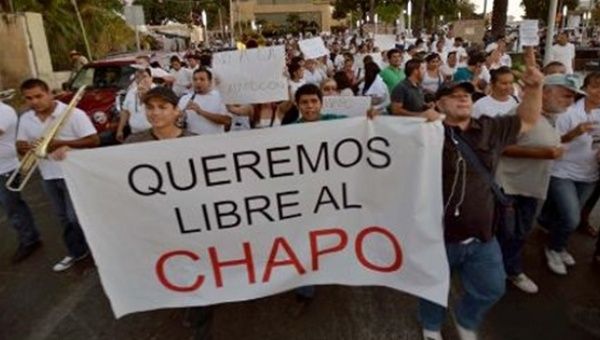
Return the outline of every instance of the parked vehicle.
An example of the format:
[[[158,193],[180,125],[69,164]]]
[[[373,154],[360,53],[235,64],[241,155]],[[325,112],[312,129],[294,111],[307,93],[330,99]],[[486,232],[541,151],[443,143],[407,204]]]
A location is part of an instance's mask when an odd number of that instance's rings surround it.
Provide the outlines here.
[[[101,138],[101,145],[110,145],[116,143],[115,134],[119,119],[120,105],[128,88],[132,83],[135,70],[132,66],[135,62],[135,55],[116,58],[111,58],[92,62],[84,66],[73,78],[63,85],[64,92],[58,95],[57,99],[67,104],[80,86],[84,85],[88,86],[82,99],[77,106],[87,113],[97,130]]]

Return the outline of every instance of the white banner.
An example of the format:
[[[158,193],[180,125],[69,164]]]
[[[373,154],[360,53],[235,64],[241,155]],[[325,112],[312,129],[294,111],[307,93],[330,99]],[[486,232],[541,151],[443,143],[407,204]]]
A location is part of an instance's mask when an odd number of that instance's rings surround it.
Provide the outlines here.
[[[262,103],[285,100],[289,98],[287,80],[284,75],[285,67],[285,50],[282,46],[220,52],[213,55],[212,67],[218,82],[218,88],[226,104],[239,104]]]
[[[323,41],[321,37],[316,37],[316,38],[301,40],[299,42],[299,47],[303,54],[305,59],[315,59],[319,57],[324,56],[329,54],[329,50],[325,46]]]
[[[428,123],[416,118],[377,117],[373,122],[361,117],[218,135],[192,137],[71,152],[63,163],[68,188],[97,265],[102,283],[117,318],[132,312],[174,307],[196,306],[258,298],[308,285],[332,284],[385,286],[401,290],[446,306],[449,286],[449,274],[443,241],[441,155],[444,134],[441,123]]]
[[[371,106],[371,97],[367,96],[324,96],[323,101],[322,112],[342,115],[349,117],[364,117]]]

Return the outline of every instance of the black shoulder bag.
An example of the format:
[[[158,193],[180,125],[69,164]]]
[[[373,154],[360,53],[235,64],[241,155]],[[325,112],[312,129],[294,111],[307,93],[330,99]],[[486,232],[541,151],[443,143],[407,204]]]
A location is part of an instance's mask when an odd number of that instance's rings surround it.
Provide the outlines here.
[[[454,143],[457,149],[467,162],[470,165],[482,176],[489,186],[493,193],[495,198],[495,205],[493,227],[494,233],[500,233],[505,238],[511,238],[515,235],[516,229],[516,213],[514,205],[514,200],[506,195],[490,171],[483,163],[472,148],[464,138],[458,134],[453,133],[450,128],[446,128],[446,137],[451,139]]]

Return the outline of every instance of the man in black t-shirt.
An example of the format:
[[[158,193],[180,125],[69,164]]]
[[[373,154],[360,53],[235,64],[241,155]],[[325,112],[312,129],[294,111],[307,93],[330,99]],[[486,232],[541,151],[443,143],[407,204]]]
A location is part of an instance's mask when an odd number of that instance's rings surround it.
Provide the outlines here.
[[[459,275],[464,289],[464,294],[458,301],[455,308],[455,319],[461,340],[476,339],[476,331],[483,320],[485,313],[504,295],[506,274],[503,267],[501,251],[492,230],[494,206],[495,199],[488,183],[472,165],[468,163],[455,144],[459,138],[467,143],[490,173],[494,173],[502,150],[508,145],[514,144],[518,135],[531,129],[541,115],[543,75],[536,67],[532,48],[528,48],[526,55],[528,70],[523,78],[525,82],[523,99],[517,110],[517,115],[471,119],[472,105],[471,95],[475,89],[471,83],[458,83],[448,84],[440,88],[436,95],[438,110],[446,115],[444,124],[450,137],[445,140],[443,151],[443,175],[444,222],[447,257],[451,269]],[[445,316],[445,307],[421,299],[420,310],[420,318],[423,328],[424,339],[431,340],[442,339],[440,332]]]

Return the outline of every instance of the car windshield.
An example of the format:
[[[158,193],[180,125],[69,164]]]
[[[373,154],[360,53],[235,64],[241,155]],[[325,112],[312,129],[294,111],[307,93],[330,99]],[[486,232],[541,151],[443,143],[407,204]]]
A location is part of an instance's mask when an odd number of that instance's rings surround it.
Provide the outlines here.
[[[112,88],[126,89],[132,81],[135,69],[127,65],[117,66],[90,66],[82,68],[73,79],[71,83],[71,89],[77,89],[83,85],[93,88]]]

